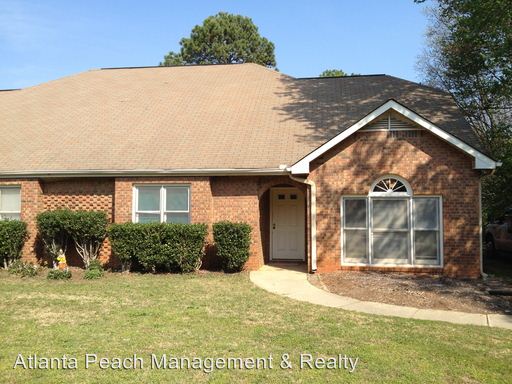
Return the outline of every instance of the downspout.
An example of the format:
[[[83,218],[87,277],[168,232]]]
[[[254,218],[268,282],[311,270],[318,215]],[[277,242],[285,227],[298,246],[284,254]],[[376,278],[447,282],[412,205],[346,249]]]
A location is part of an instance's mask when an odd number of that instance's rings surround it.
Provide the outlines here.
[[[482,218],[482,196],[481,179],[479,179],[479,227],[480,249],[480,274],[483,279],[487,279],[487,275],[488,274],[484,273],[483,266],[483,240],[484,242],[483,236],[482,223],[483,225]]]
[[[290,180],[291,179],[302,184],[309,185],[311,193],[311,273],[315,273],[317,270],[317,258],[316,235],[317,231],[316,230],[316,184],[311,180],[296,177],[289,173]]]

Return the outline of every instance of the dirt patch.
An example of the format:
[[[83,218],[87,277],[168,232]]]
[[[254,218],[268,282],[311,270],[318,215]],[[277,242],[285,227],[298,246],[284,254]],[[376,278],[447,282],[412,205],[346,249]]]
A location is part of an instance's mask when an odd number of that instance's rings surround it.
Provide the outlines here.
[[[415,275],[400,273],[338,271],[336,272],[310,275],[309,279],[312,284],[327,291],[361,300],[422,308],[449,310],[477,313],[493,313],[512,314],[512,296],[497,296],[489,294],[487,290],[501,288],[512,289],[512,282],[495,277],[484,280],[460,280],[428,275]]]

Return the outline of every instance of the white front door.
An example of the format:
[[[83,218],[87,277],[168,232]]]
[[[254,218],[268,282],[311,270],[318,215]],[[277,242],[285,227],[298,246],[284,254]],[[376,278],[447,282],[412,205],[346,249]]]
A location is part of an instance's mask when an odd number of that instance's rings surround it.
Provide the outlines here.
[[[305,260],[305,220],[304,197],[301,191],[295,188],[272,188],[271,193],[271,260]]]

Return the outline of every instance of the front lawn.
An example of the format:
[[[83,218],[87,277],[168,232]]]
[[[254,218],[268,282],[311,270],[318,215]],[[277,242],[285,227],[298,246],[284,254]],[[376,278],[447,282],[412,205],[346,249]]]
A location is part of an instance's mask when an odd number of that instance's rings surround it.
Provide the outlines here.
[[[83,382],[90,383],[136,382],[140,383],[199,382],[225,383],[230,382],[382,382],[439,383],[508,382],[512,376],[512,332],[500,329],[383,317],[360,314],[298,302],[268,293],[252,285],[246,274],[140,275],[108,274],[100,280],[47,281],[44,277],[21,279],[0,271],[0,382],[11,383]],[[155,369],[119,370],[92,368],[84,369],[83,357],[87,353],[95,353],[100,357],[129,357],[135,353],[149,362],[149,354],[195,357],[274,357],[274,370],[215,370],[209,374],[196,370],[171,370]],[[73,356],[78,358],[78,370],[26,370],[12,368],[18,353],[50,357]],[[343,354],[361,359],[352,374],[343,369],[331,370],[299,369],[296,365],[299,353],[309,353],[325,357]],[[293,366],[290,370],[279,369],[280,356],[284,353],[291,354]]]

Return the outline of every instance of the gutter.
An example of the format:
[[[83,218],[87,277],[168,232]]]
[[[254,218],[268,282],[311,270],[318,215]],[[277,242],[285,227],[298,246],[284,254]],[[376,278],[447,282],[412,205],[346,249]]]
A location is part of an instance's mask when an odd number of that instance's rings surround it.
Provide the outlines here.
[[[317,225],[316,202],[316,185],[314,181],[296,177],[291,174],[287,175],[293,180],[302,184],[309,185],[311,192],[311,273],[315,273],[317,270],[317,248],[316,237],[317,231],[316,227]]]
[[[0,178],[40,177],[49,178],[76,177],[117,177],[152,176],[228,176],[265,175],[281,175],[289,173],[286,169],[280,168],[215,168],[211,169],[143,169],[121,170],[117,169],[107,170],[100,169],[84,170],[71,170],[67,171],[57,170],[16,171],[0,171]]]

